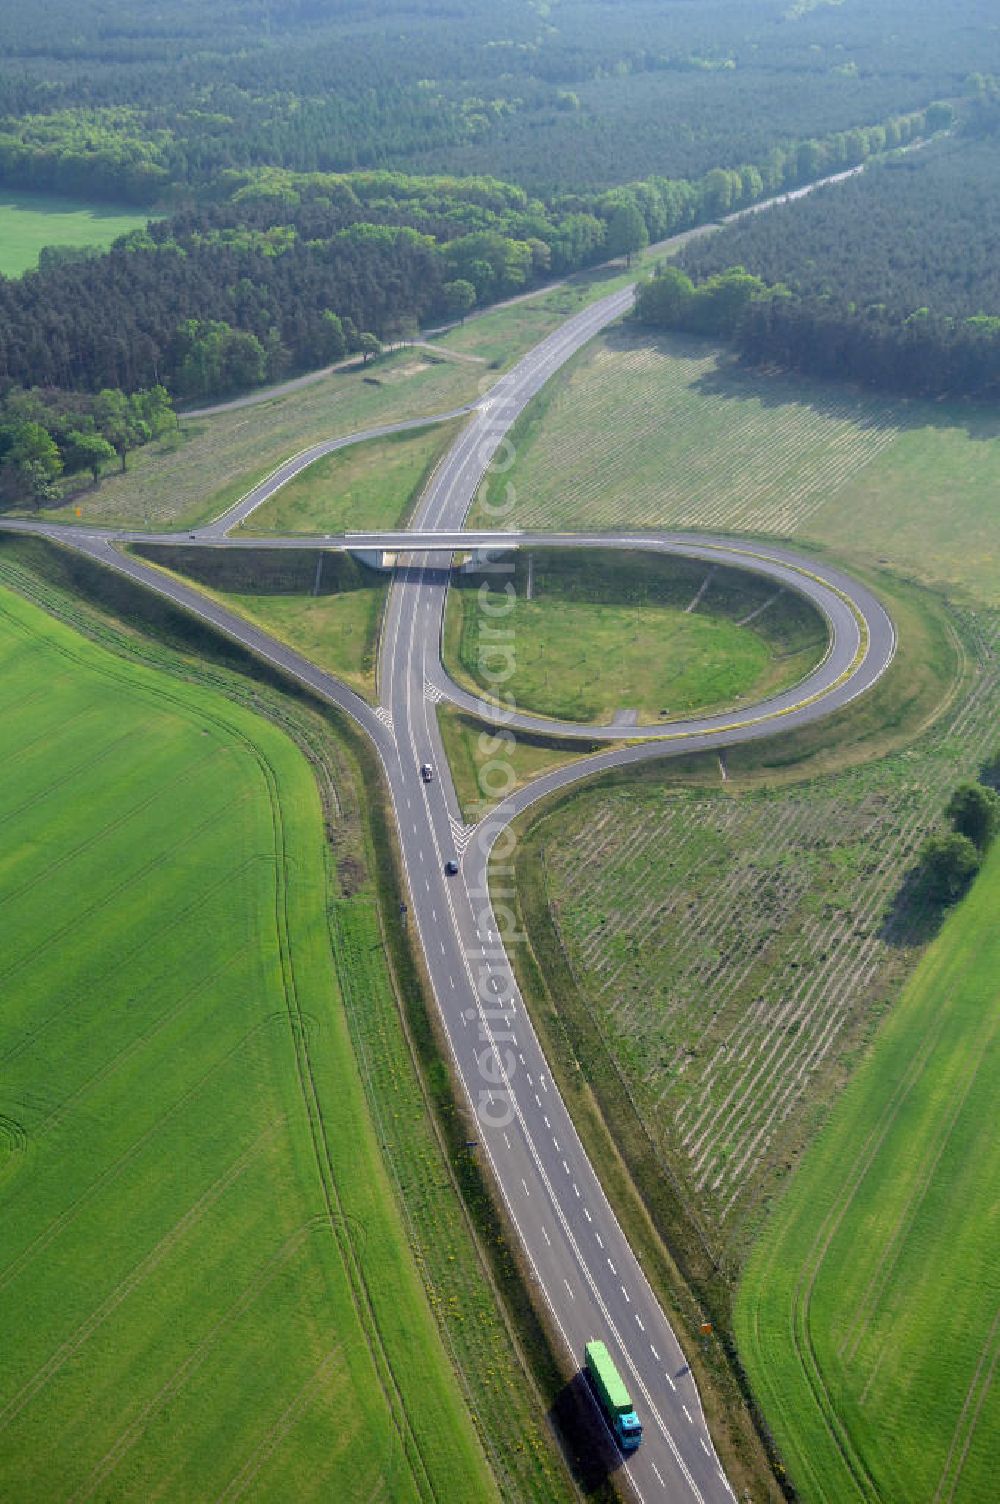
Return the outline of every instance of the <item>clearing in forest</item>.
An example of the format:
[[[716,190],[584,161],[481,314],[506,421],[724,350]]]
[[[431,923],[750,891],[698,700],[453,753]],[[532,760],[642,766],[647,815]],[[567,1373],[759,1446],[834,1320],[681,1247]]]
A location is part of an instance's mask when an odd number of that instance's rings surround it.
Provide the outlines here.
[[[13,278],[36,266],[41,250],[50,246],[105,250],[119,237],[144,226],[152,216],[147,212],[4,187],[0,192],[0,274]]]
[[[794,533],[841,486],[896,438],[897,414],[893,404],[860,397],[847,388],[805,389],[799,380],[751,375],[726,362],[716,344],[693,337],[654,335],[627,324],[595,340],[531,406],[513,434],[518,459],[513,469],[486,482],[496,502],[512,482],[518,496],[515,511],[503,513],[503,527],[668,527],[779,534]],[[471,525],[496,526],[486,509],[478,509]]]
[[[10,1497],[234,1498],[249,1490],[269,1499],[489,1499],[493,1486],[416,1270],[368,1114],[331,956],[321,808],[315,779],[301,752],[278,730],[212,692],[119,659],[4,590],[0,596],[0,723],[7,776],[0,791],[5,850],[0,868],[4,1082],[0,1113],[0,1448]]]

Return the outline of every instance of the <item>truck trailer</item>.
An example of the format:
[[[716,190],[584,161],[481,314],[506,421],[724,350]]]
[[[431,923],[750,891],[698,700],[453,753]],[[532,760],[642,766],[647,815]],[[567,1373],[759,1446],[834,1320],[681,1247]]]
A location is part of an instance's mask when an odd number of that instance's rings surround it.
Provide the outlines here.
[[[636,1414],[626,1387],[604,1343],[598,1339],[587,1343],[585,1351],[586,1367],[599,1400],[621,1448],[625,1452],[632,1452],[639,1446],[642,1436],[642,1426]]]

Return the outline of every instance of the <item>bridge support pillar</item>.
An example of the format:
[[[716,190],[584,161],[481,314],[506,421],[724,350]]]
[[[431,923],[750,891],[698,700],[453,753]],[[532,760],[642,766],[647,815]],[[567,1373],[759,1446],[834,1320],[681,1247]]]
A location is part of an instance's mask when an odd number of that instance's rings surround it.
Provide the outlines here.
[[[394,569],[397,558],[397,552],[388,550],[375,548],[353,548],[348,550],[351,556],[370,569],[381,572],[390,572]]]

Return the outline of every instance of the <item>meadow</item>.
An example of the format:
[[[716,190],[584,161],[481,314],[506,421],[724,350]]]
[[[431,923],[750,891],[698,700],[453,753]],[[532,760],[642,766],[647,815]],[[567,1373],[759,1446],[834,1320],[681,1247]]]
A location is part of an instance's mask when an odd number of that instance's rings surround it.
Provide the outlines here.
[[[83,201],[4,187],[0,191],[0,274],[13,278],[35,267],[42,249],[49,246],[106,249],[119,237],[146,224],[150,214],[108,205],[89,204]]]
[[[0,887],[5,929],[2,1133],[0,1137],[0,1312],[6,1358],[0,1383],[0,1435],[6,1488],[16,1497],[237,1497],[250,1490],[274,1498],[491,1498],[495,1487],[419,1275],[369,1116],[341,990],[353,978],[349,950],[332,967],[320,801],[314,774],[291,740],[262,720],[203,688],[124,662],[5,589],[0,597],[0,685],[4,754],[17,771],[0,793],[5,842]]]
[[[457,438],[460,420],[373,439],[330,453],[300,472],[249,518],[239,531],[260,535],[284,533],[335,533],[353,530],[393,529],[403,526],[440,458]]]
[[[986,1501],[995,1498],[1000,1398],[994,1380],[1000,1347],[997,1280],[1000,1084],[996,1063],[1000,961],[1000,851],[996,848],[965,902],[949,916],[753,1250],[736,1302],[736,1325],[745,1359],[803,1496],[836,1504],[872,1499]]]
[[[895,408],[859,398],[843,387],[822,393],[803,391],[801,382],[748,375],[728,365],[717,345],[694,337],[654,335],[625,323],[589,344],[554,384],[530,405],[512,436],[518,460],[507,476],[486,481],[493,488],[509,480],[517,489],[517,508],[504,525],[567,527],[678,527],[779,534],[794,533],[847,477],[865,466],[896,434]],[[473,525],[490,525],[485,508]]]
[[[459,680],[476,691],[491,688],[484,674],[497,667],[496,648],[480,636],[482,624],[502,614],[513,660],[504,688],[523,709],[559,718],[607,723],[620,714],[652,722],[760,696],[798,681],[824,652],[827,636],[821,619],[801,598],[779,592],[751,573],[714,568],[692,561],[617,551],[536,551],[512,555],[510,581],[517,596],[509,603],[495,575],[457,574],[449,594],[444,637],[446,665]],[[483,618],[483,601],[494,615]]]
[[[822,544],[853,560],[883,560],[903,577],[919,579],[964,601],[1000,606],[1000,526],[994,502],[1000,479],[1000,420],[992,410],[970,404],[890,400],[798,377],[743,371],[713,342],[680,335],[652,335],[625,324],[592,343],[526,412],[513,436],[518,453],[515,466],[492,486],[514,484],[519,503],[503,525],[527,527],[663,526],[785,536]],[[472,513],[472,525],[491,527],[490,513],[482,507]]]
[[[139,546],[135,551],[149,562],[185,579],[347,682],[367,699],[374,700],[377,638],[388,587],[388,577],[367,569],[347,554],[302,551],[187,549]]]

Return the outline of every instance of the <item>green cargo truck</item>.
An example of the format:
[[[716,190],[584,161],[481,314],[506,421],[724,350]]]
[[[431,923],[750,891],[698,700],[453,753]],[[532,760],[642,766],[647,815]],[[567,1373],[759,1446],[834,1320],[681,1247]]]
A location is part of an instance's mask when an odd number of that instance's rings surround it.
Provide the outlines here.
[[[626,1387],[604,1343],[593,1339],[585,1345],[586,1367],[603,1409],[623,1451],[632,1452],[639,1446],[642,1436],[642,1426],[635,1412]]]

